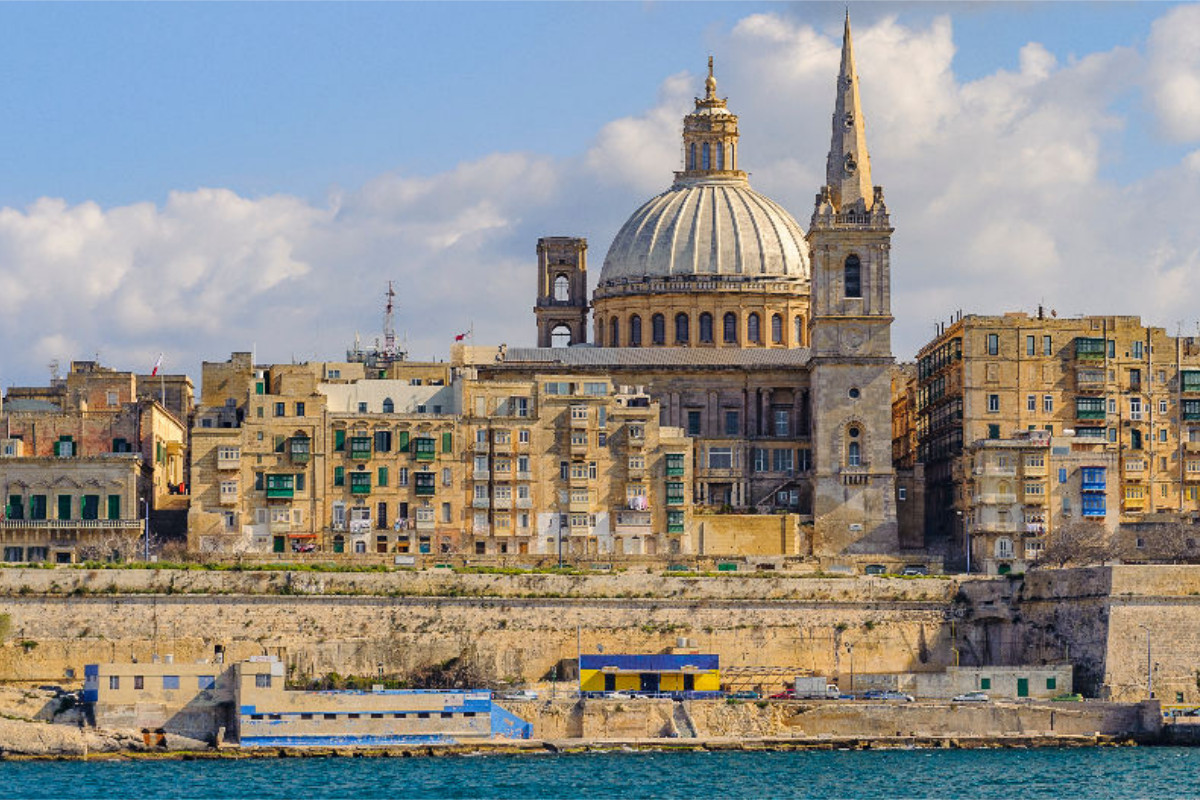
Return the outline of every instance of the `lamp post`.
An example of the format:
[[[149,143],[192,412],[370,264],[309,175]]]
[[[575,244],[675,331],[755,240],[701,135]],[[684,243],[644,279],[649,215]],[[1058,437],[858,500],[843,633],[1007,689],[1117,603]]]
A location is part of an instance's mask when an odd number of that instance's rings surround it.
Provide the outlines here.
[[[1146,633],[1147,684],[1148,698],[1154,699],[1153,684],[1152,644],[1151,641],[1150,631],[1147,625],[1139,623],[1139,627],[1143,629]]]
[[[853,694],[854,690],[854,667],[853,652],[854,648],[852,643],[847,642],[845,645],[846,650],[849,656],[850,664],[850,682],[849,693]]]

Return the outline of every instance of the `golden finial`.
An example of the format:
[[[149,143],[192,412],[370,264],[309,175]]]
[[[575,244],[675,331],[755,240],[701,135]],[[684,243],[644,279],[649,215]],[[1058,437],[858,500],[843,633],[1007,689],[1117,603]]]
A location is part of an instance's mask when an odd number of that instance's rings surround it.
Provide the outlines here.
[[[716,85],[716,80],[714,76],[713,57],[710,55],[708,59],[708,76],[705,83],[707,99],[715,99]]]

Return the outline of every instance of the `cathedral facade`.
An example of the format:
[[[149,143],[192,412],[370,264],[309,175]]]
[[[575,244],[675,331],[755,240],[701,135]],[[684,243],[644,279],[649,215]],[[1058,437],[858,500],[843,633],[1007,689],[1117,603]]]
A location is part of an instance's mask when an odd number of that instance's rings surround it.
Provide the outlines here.
[[[670,188],[637,208],[610,245],[590,304],[586,296],[587,241],[568,237],[545,238],[538,244],[538,349],[511,348],[473,363],[484,374],[497,378],[546,370],[604,372],[616,383],[641,386],[661,405],[662,424],[680,428],[694,442],[694,501],[701,508],[739,512],[791,511],[812,524],[810,550],[817,556],[898,551],[896,493],[890,446],[890,242],[892,231],[881,187],[873,185],[849,22],[847,18],[824,185],[819,187],[807,234],[784,208],[751,188],[746,173],[739,169],[738,118],[717,94],[711,59],[704,93],[683,123],[683,162]]]

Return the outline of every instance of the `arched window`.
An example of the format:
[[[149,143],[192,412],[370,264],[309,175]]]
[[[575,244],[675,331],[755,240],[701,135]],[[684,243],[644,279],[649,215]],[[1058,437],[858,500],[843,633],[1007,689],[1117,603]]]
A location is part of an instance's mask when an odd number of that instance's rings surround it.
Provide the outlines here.
[[[773,343],[780,344],[783,342],[783,321],[782,316],[778,314],[773,314],[771,322],[771,338]]]
[[[618,318],[613,317],[610,322],[610,326],[609,347],[619,347],[619,323]]]
[[[736,344],[738,341],[738,328],[737,317],[734,312],[727,312],[723,318],[723,342]]]
[[[725,170],[725,146],[721,144],[717,146],[717,170]]]
[[[702,143],[702,169],[707,170],[711,169],[711,148],[709,142]]]
[[[699,321],[699,341],[702,343],[713,343],[713,318],[711,314],[707,312],[703,312],[700,316]]]
[[[688,163],[687,170],[696,170],[696,147],[695,142],[689,145]]]
[[[383,413],[387,414],[394,413],[394,404],[393,399],[389,397],[385,398],[382,404],[382,409]]]
[[[563,302],[569,301],[570,297],[570,282],[567,276],[560,274],[554,279],[554,301]]]
[[[558,325],[551,330],[551,347],[569,347],[572,343],[572,337],[570,328],[565,325]]]
[[[689,316],[685,313],[678,313],[675,318],[675,342],[678,344],[687,344],[689,341]]]
[[[995,556],[998,558],[1013,558],[1014,552],[1013,543],[1011,539],[1007,537],[999,537],[995,543]]]
[[[795,346],[802,346],[804,342],[804,327],[803,316],[797,315],[794,319],[795,334],[794,341]]]
[[[859,258],[855,255],[851,255],[845,260],[844,275],[844,295],[848,298],[855,298],[862,297],[861,274],[861,264]]]
[[[642,326],[640,316],[636,314],[630,317],[629,330],[629,345],[635,347],[640,347],[642,342]]]
[[[761,338],[759,314],[752,312],[749,316],[747,322],[747,338],[749,342],[760,343]]]
[[[857,441],[849,443],[847,457],[847,464],[851,467],[857,467],[861,466],[861,452],[860,445]]]
[[[657,313],[652,316],[652,343],[656,345],[661,345],[665,344],[665,318],[661,313]]]

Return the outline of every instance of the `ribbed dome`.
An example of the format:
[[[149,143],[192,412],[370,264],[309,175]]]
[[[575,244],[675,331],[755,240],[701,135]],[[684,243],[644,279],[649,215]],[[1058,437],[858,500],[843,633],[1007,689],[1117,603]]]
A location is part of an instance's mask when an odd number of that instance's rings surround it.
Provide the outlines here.
[[[751,189],[745,177],[706,176],[698,179],[680,179],[670,188],[635,211],[616,236],[606,256],[599,285],[623,280],[688,275],[757,278],[776,276],[807,280],[810,274],[807,242],[799,225],[780,205]]]

